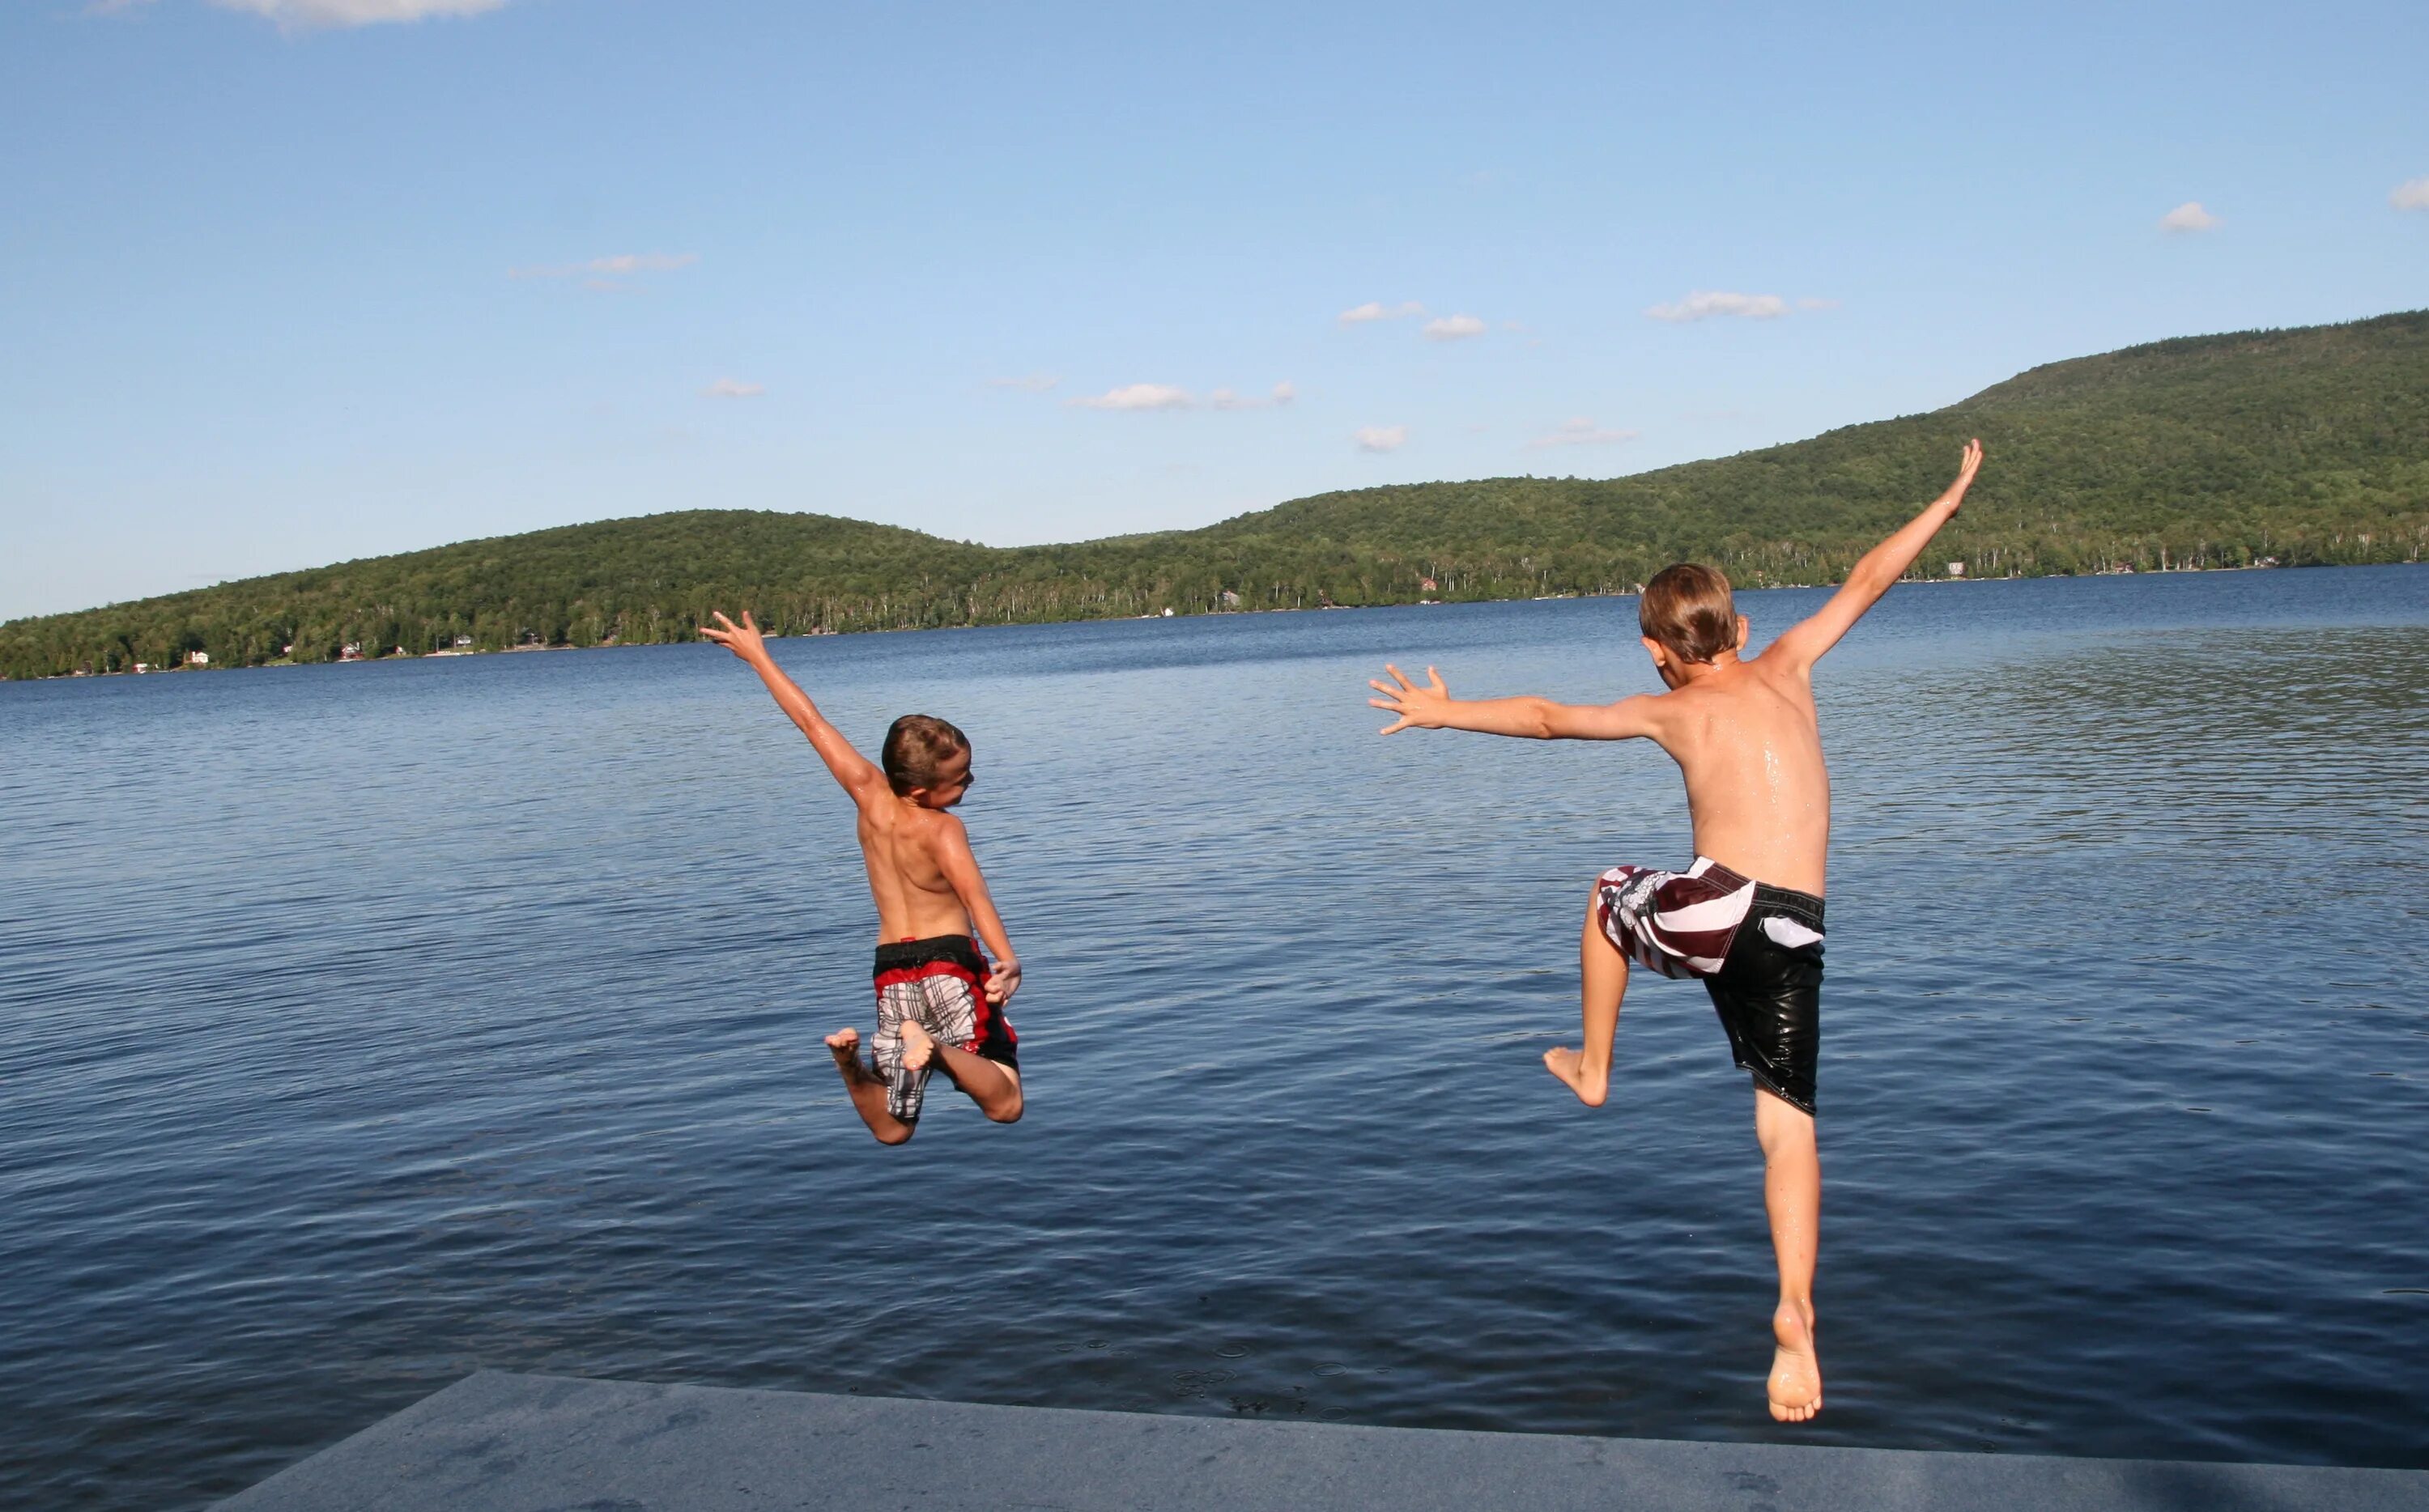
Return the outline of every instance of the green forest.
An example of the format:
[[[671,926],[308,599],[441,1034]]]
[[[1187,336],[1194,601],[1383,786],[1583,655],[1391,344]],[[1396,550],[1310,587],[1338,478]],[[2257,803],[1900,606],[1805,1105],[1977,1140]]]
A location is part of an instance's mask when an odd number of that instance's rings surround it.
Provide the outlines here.
[[[2429,311],[2330,326],[2183,338],[2037,368],[1942,410],[1837,430],[1807,440],[1607,481],[1516,477],[1318,494],[1197,530],[1002,550],[819,514],[698,510],[560,528],[235,582],[124,604],[0,623],[0,676],[13,679],[186,665],[201,652],[211,668],[469,649],[684,641],[712,608],[753,609],[771,633],[838,632],[1135,616],[1626,592],[1674,559],[1712,561],[1743,586],[1828,583],[1943,486],[1965,436],[1982,436],[1991,459],[1967,505],[1920,565],[1936,575],[1956,560],[1975,577],[2198,567],[2418,561],[2429,537]]]

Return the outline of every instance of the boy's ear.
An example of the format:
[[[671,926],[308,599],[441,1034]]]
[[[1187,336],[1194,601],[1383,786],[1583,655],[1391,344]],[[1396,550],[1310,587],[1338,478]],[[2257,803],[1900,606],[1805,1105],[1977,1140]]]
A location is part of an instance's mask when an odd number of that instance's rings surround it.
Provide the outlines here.
[[[1736,649],[1742,652],[1750,642],[1750,622],[1746,616],[1740,615],[1736,616],[1737,634]]]
[[[1667,649],[1660,641],[1648,636],[1641,636],[1640,639],[1658,669],[1666,667],[1669,663],[1669,654]]]

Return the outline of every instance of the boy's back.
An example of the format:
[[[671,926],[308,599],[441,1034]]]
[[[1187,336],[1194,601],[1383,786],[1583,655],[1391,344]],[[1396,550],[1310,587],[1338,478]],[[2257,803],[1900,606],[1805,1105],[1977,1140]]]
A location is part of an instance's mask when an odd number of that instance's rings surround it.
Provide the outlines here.
[[[947,860],[970,853],[966,830],[956,816],[899,802],[888,788],[877,785],[853,794],[858,810],[856,831],[879,920],[880,940],[896,941],[970,932],[969,912],[947,870]]]
[[[1797,662],[1777,644],[1752,660],[1729,659],[1700,677],[1649,699],[1650,735],[1681,767],[1693,823],[1694,850],[1741,874],[1818,896],[1824,893],[1829,821],[1829,791],[1810,680],[1810,662]]]

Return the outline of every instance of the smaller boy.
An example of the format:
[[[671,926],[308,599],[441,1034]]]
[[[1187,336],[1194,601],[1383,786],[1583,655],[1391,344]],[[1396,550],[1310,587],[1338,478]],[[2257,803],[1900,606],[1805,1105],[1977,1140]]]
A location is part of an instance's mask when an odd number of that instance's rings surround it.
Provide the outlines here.
[[[825,1038],[856,1110],[880,1142],[897,1145],[912,1138],[931,1071],[940,1070],[994,1122],[1016,1122],[1024,1110],[1015,1032],[1001,1011],[1021,981],[1021,971],[960,821],[948,813],[972,786],[970,743],[954,725],[925,715],[909,715],[895,720],[881,749],[882,768],[864,758],[773,662],[749,612],[738,626],[719,611],[719,628],[701,627],[701,633],[752,666],[857,806],[857,832],[880,924],[874,976],[878,1002],[873,1070],[859,1058],[859,1031],[850,1026]],[[971,936],[973,929],[997,957],[992,970]]]

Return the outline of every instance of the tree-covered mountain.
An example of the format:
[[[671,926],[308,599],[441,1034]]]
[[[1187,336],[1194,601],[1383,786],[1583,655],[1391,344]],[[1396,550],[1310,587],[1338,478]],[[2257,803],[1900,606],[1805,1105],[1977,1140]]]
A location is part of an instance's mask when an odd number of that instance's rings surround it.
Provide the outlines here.
[[[0,674],[14,678],[178,664],[201,650],[213,667],[436,649],[684,640],[711,607],[753,607],[769,629],[787,633],[1213,611],[1625,591],[1673,559],[1711,560],[1744,585],[1828,582],[1943,485],[1962,438],[1981,435],[1992,463],[1925,565],[1962,560],[1975,576],[2280,562],[2289,565],[2418,560],[2429,539],[2429,311],[2338,325],[2177,339],[2035,369],[1944,409],[1615,480],[1512,478],[1381,487],[1314,496],[1200,529],[1004,550],[814,514],[695,510],[568,527],[237,582],[124,604],[0,624]]]

